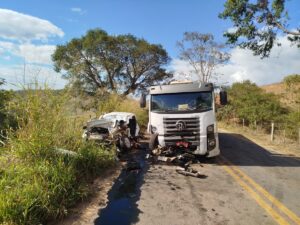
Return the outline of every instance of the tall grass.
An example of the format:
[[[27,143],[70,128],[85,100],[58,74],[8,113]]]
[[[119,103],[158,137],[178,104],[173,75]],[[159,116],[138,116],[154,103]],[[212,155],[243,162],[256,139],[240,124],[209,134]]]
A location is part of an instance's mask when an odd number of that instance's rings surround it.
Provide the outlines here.
[[[6,146],[1,148],[0,157],[0,224],[40,224],[52,219],[63,216],[68,213],[68,208],[74,205],[80,199],[84,198],[88,193],[87,182],[94,177],[102,172],[104,168],[111,166],[114,162],[114,150],[84,142],[81,138],[81,121],[68,117],[66,110],[70,95],[66,92],[54,92],[48,88],[32,89],[28,88],[22,92],[19,96],[10,103],[8,111],[17,118],[18,128],[16,132],[9,134],[9,140]],[[68,151],[62,151],[58,149],[64,149]]]

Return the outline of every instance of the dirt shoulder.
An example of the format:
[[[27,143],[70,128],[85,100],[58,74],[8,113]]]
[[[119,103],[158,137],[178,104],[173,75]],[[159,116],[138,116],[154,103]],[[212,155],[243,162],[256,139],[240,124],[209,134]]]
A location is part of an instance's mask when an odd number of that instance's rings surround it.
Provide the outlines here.
[[[252,131],[248,128],[243,128],[239,126],[236,127],[224,124],[225,123],[219,123],[219,129],[218,127],[219,132],[237,134],[241,135],[264,148],[277,153],[280,154],[284,154],[291,155],[300,156],[300,146],[297,142],[291,143],[290,142],[284,143],[271,143],[269,135],[266,134],[261,132],[256,132]]]
[[[105,207],[108,201],[107,196],[108,191],[110,190],[121,171],[121,165],[117,165],[116,167],[106,170],[101,177],[97,178],[91,185],[91,196],[86,200],[78,204],[75,208],[71,209],[68,216],[60,221],[55,222],[55,224],[60,225],[77,225],[94,224],[94,220],[98,217],[99,210]]]

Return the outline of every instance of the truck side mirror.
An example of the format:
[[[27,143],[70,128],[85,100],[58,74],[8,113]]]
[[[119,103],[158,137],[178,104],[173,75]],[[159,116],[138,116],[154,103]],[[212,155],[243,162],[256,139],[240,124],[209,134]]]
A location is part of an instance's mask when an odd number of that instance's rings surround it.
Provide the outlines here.
[[[228,103],[227,98],[227,92],[225,91],[220,91],[220,104],[222,105],[226,105]]]
[[[145,108],[146,106],[146,95],[143,93],[142,92],[140,99],[140,106],[141,108]]]

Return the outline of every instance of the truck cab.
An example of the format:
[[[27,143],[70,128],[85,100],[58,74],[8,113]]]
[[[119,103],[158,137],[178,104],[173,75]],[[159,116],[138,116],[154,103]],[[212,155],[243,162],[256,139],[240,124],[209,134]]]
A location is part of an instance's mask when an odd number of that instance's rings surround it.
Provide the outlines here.
[[[220,154],[219,143],[217,128],[214,87],[212,83],[198,83],[186,82],[182,83],[179,82],[168,85],[154,86],[150,87],[149,117],[148,130],[151,136],[149,146],[151,150],[159,145],[162,147],[184,147],[194,154],[200,155],[204,155],[208,157],[213,157]],[[221,104],[227,102],[227,95],[223,92],[220,97]],[[141,99],[141,106],[145,105],[145,99]]]

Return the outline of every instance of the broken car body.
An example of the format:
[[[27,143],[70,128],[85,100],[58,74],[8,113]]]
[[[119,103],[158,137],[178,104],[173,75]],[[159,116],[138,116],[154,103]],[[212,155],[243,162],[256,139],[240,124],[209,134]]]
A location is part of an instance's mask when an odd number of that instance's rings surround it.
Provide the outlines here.
[[[133,113],[121,112],[110,112],[112,113],[105,114],[99,117],[99,119],[94,119],[87,122],[86,126],[84,126],[84,131],[82,137],[87,140],[104,141],[108,141],[110,140],[115,142],[119,150],[129,150],[132,144],[132,140],[135,140],[139,133],[140,129],[135,116]]]

